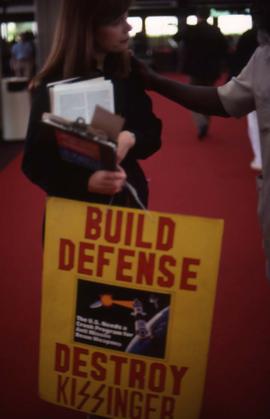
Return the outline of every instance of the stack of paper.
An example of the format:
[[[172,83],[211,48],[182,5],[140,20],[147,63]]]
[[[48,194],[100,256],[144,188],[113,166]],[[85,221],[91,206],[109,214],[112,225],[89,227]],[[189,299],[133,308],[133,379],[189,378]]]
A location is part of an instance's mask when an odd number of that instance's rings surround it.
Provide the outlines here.
[[[113,113],[115,112],[114,105],[113,85],[110,80],[106,80],[102,77],[97,78],[81,81],[74,81],[74,79],[66,80],[48,85],[49,89],[51,106],[51,111],[54,115],[61,116],[70,120],[75,120],[78,118],[83,118],[88,125],[92,120],[93,115],[97,105]]]

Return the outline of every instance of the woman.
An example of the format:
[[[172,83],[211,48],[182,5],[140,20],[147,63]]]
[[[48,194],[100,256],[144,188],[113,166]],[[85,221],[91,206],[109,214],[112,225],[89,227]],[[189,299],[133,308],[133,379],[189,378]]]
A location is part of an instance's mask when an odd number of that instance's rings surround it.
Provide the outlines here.
[[[148,189],[144,174],[137,161],[148,157],[160,148],[161,121],[154,116],[150,99],[145,93],[141,83],[133,70],[133,63],[128,48],[130,26],[127,21],[127,12],[132,0],[101,0],[94,2],[87,0],[63,0],[54,41],[51,52],[44,67],[34,79],[32,85],[34,89],[32,110],[29,125],[22,168],[27,177],[51,195],[72,199],[125,206],[137,207],[136,202],[125,186],[126,180],[137,190],[140,200],[147,206]],[[119,170],[112,172],[101,170],[94,172],[68,163],[60,159],[55,139],[51,136],[46,135],[46,131],[40,122],[42,113],[49,110],[49,99],[46,84],[50,82],[73,77],[89,78],[101,75],[112,80],[114,87],[116,113],[124,116],[125,126],[118,138],[118,150]]]

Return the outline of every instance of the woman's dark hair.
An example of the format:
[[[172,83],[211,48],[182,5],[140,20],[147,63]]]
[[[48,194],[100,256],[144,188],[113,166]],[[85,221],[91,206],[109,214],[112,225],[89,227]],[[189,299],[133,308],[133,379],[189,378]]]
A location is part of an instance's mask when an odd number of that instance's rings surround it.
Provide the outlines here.
[[[34,80],[34,85],[36,85],[45,78],[58,77],[63,78],[67,78],[79,76],[86,77],[95,69],[96,64],[94,58],[94,39],[95,31],[98,26],[109,24],[125,13],[131,5],[132,0],[62,0],[61,7],[56,27],[53,44],[49,55],[43,67]],[[127,51],[126,53],[113,54],[111,61],[110,70],[115,77],[124,77],[128,74],[129,68],[129,55]]]

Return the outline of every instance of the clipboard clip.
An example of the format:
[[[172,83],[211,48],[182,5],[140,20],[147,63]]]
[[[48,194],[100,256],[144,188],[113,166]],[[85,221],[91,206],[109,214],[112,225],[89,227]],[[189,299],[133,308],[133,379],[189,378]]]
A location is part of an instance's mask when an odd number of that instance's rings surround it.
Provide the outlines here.
[[[83,117],[78,117],[75,121],[71,121],[66,128],[70,128],[71,132],[75,134],[79,134],[81,136],[86,137],[86,138],[90,136],[94,137],[95,135],[89,125],[88,125]],[[99,131],[98,136],[100,139],[101,133]],[[103,138],[105,134],[106,133],[102,133]]]
[[[87,131],[87,125],[85,119],[82,117],[78,117],[75,121],[71,122],[71,125],[73,129],[78,129],[83,131]]]
[[[42,121],[46,123],[50,124],[57,128],[63,129],[63,130],[79,136],[86,139],[90,139],[96,141],[110,141],[107,135],[104,131],[98,129],[94,129],[91,125],[87,124],[83,117],[78,117],[75,121],[71,121],[57,115],[49,113],[43,113],[42,117]]]

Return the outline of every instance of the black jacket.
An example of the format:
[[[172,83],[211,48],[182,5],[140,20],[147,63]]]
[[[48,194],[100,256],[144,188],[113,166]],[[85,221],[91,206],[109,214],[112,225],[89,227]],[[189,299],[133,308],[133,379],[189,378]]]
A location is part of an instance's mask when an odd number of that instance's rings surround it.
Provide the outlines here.
[[[87,188],[89,176],[93,173],[88,169],[76,166],[61,159],[58,150],[55,137],[47,127],[40,123],[42,113],[50,111],[48,92],[45,82],[37,88],[33,95],[33,100],[22,166],[22,170],[31,181],[39,186],[50,195],[70,199],[108,204],[112,200],[109,196],[89,193]],[[125,119],[124,129],[133,132],[136,137],[136,143],[121,164],[127,174],[128,180],[136,189],[140,198],[145,205],[147,204],[148,192],[147,182],[144,174],[137,160],[145,159],[157,151],[161,145],[161,121],[153,114],[151,100],[146,94],[140,81],[133,71],[128,78],[121,80],[112,80],[114,86],[115,106],[116,113],[122,115]],[[114,196],[113,205],[137,207],[136,203],[130,197],[130,193],[125,189],[120,193]]]
[[[223,62],[227,55],[228,47],[227,42],[225,37],[218,28],[203,21],[194,26],[187,25],[182,34],[181,38],[181,42],[183,58],[183,72],[201,81],[201,84],[211,84],[215,82],[221,74]]]

